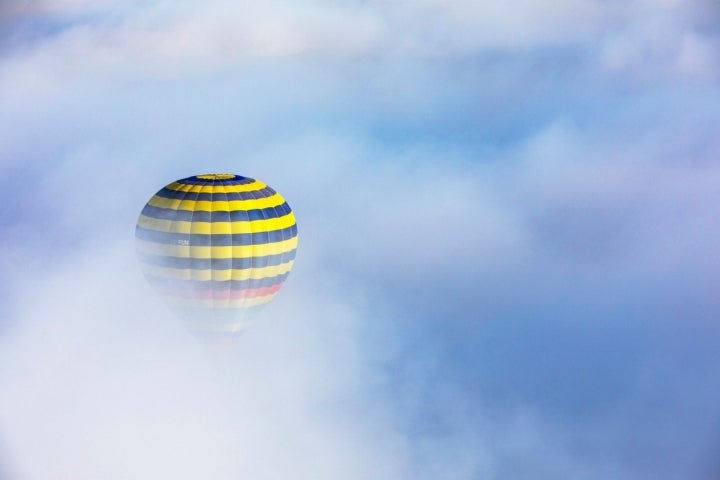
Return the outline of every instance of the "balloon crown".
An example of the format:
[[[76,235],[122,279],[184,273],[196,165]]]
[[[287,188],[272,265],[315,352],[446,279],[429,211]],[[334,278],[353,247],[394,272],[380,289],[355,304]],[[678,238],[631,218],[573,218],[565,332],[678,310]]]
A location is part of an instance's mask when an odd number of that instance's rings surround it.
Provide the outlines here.
[[[221,180],[232,179],[238,177],[237,175],[226,173],[221,173],[217,174],[207,174],[197,175],[196,178],[204,180]]]

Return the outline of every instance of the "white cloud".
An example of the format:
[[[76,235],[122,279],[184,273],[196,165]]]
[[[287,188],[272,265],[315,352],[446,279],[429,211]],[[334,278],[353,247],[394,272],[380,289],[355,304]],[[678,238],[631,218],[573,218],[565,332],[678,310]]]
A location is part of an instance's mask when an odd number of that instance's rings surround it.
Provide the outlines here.
[[[311,235],[283,292],[239,342],[236,350],[225,354],[201,346],[179,326],[152,293],[134,262],[133,221],[142,205],[158,186],[132,180],[144,159],[112,159],[116,154],[91,146],[68,155],[35,180],[32,196],[62,227],[79,234],[82,241],[56,245],[50,231],[39,222],[28,222],[35,243],[21,246],[9,239],[15,259],[2,265],[12,301],[12,321],[3,329],[0,369],[0,429],[3,435],[2,455],[10,475],[29,480],[49,478],[95,479],[158,478],[287,478],[329,479],[346,478],[401,478],[406,467],[405,440],[387,420],[390,413],[372,394],[372,376],[359,349],[357,331],[367,313],[361,296],[334,282],[313,254]]]
[[[537,413],[493,417],[499,410],[480,405],[485,393],[464,384],[437,399],[437,409],[450,418],[448,430],[409,437],[404,423],[428,413],[427,392],[443,386],[419,384],[387,395],[388,369],[417,361],[418,354],[404,351],[417,331],[397,331],[433,317],[435,332],[462,328],[474,340],[485,302],[502,311],[537,294],[566,309],[566,293],[587,278],[602,294],[593,299],[605,305],[607,291],[624,287],[635,300],[662,279],[713,277],[718,227],[713,98],[702,84],[696,97],[673,88],[660,92],[602,83],[644,70],[670,74],[672,83],[703,78],[716,67],[712,35],[689,27],[694,3],[657,0],[625,4],[575,1],[483,5],[477,2],[253,3],[135,3],[132,8],[85,2],[45,4],[43,15],[71,18],[57,31],[4,55],[0,79],[0,103],[8,146],[1,152],[8,196],[2,214],[13,221],[4,229],[3,298],[13,298],[12,323],[0,339],[0,422],[3,453],[20,478],[235,478],[238,470],[255,478],[428,478],[488,476],[516,478],[507,468],[518,455],[549,478],[590,476],[602,466],[604,478],[632,477],[615,450],[602,450],[616,461],[600,466],[565,441],[578,425],[560,426]],[[247,333],[234,357],[216,359],[204,352],[151,297],[133,264],[131,233],[140,206],[158,187],[180,176],[223,169],[262,178],[284,194],[299,216],[301,246],[295,271],[264,319]],[[589,44],[578,79],[562,76],[532,48]],[[433,357],[413,369],[477,369],[471,358],[461,358],[459,367]],[[52,228],[22,208],[51,211]],[[437,308],[437,291],[465,293]],[[498,61],[474,64],[484,52],[504,50]],[[516,124],[500,132],[491,126],[494,114]],[[429,334],[415,342],[453,349]],[[427,318],[395,318],[428,306]],[[378,299],[377,286],[397,292]]]
[[[714,205],[718,200],[714,186],[720,175],[717,166],[704,160],[679,157],[670,152],[685,140],[683,131],[669,132],[659,130],[646,137],[640,135],[633,141],[615,143],[604,135],[597,135],[566,122],[555,122],[520,146],[511,156],[519,167],[511,188],[517,203],[513,204],[518,223],[525,227],[525,242],[540,255],[535,261],[547,261],[546,269],[564,268],[569,261],[574,271],[581,272],[585,266],[594,272],[609,271],[652,278],[688,268],[701,268],[704,261],[695,255],[701,250],[711,257],[716,256],[710,232],[720,228],[713,218]]]
[[[382,28],[376,16],[354,9],[325,7],[314,4],[304,5],[253,3],[242,6],[214,2],[199,8],[182,5],[173,10],[152,4],[123,14],[110,13],[107,18],[82,20],[27,48],[21,48],[4,59],[0,79],[6,99],[51,94],[71,84],[99,81],[106,82],[127,76],[171,77],[240,64],[249,59],[287,57],[302,55],[354,55],[376,50]]]
[[[462,1],[449,3],[433,0],[426,0],[418,2],[374,2],[378,9],[386,14],[399,31],[401,52],[439,57],[473,54],[484,51],[524,49],[587,40],[602,31],[610,20],[623,12],[616,5],[574,0],[565,0],[549,2],[537,2],[518,0],[512,2]]]
[[[635,77],[647,80],[661,76],[686,76],[704,78],[713,78],[718,74],[717,51],[717,34],[707,30],[702,31],[695,26],[703,21],[706,12],[693,2],[671,2],[667,1],[641,5],[631,10],[633,16],[616,25],[604,35],[602,46],[602,63],[605,68],[614,73],[627,73]]]
[[[3,339],[1,376],[4,387],[0,393],[0,424],[5,442],[3,451],[12,472],[25,479],[66,478],[81,479],[170,478],[281,478],[399,478],[404,463],[403,441],[384,418],[384,409],[367,397],[366,372],[357,351],[353,329],[359,321],[357,306],[345,301],[343,292],[312,278],[324,278],[306,259],[298,274],[304,281],[288,281],[290,291],[239,341],[235,352],[206,349],[189,337],[156,300],[134,266],[132,243],[126,240],[106,243],[69,254],[60,267],[32,265],[17,269],[14,296],[18,308],[11,329]]]
[[[234,3],[218,1],[199,4],[180,3],[171,8],[167,4],[138,2],[129,7],[119,8],[113,3],[100,7],[81,2],[55,6],[71,19],[60,30],[26,46],[18,46],[3,58],[0,71],[0,90],[5,100],[58,94],[72,84],[82,89],[89,84],[115,82],[130,78],[170,78],[241,65],[249,60],[303,58],[383,59],[389,63],[405,58],[428,60],[479,55],[485,52],[530,50],[547,46],[602,44],[602,64],[612,71],[660,65],[667,69],[696,74],[715,68],[713,40],[692,32],[693,20],[700,15],[692,4],[623,4],[569,0],[541,3],[521,1],[500,4],[491,2],[408,2],[332,3],[316,1],[300,4],[279,1]],[[93,14],[82,16],[86,8]]]
[[[705,37],[693,33],[689,33],[683,36],[676,63],[678,71],[689,76],[698,76],[709,73],[715,76],[720,72],[720,66],[717,60],[720,50],[717,46],[717,39]]]

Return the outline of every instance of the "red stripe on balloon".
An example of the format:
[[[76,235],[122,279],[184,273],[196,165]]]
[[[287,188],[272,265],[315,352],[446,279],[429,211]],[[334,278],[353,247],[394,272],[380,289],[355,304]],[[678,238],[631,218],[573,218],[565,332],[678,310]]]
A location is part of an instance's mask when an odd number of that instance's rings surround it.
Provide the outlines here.
[[[277,293],[284,282],[275,285],[253,289],[232,290],[232,289],[203,290],[188,292],[193,299],[211,299],[216,300],[239,299],[244,299],[260,297],[271,295]]]

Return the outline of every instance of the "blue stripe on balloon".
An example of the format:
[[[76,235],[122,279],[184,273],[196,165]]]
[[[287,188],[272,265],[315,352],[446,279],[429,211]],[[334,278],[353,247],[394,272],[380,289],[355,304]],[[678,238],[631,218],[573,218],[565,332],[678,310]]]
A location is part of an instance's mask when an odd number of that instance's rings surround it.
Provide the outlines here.
[[[247,177],[243,177],[236,174],[233,178],[223,179],[208,179],[199,178],[196,176],[188,177],[177,181],[178,184],[193,185],[238,185],[251,184],[257,180]]]
[[[297,235],[297,227],[295,224],[287,228],[262,232],[258,232],[238,234],[191,234],[167,232],[158,231],[137,226],[135,235],[139,239],[155,243],[177,245],[202,246],[210,246],[257,245],[278,242],[292,238]]]
[[[206,270],[208,269],[217,270],[261,268],[280,265],[295,259],[296,248],[292,250],[281,254],[254,257],[234,258],[221,258],[215,259],[179,257],[156,255],[138,252],[138,259],[143,263],[147,265],[169,268],[182,269]]]
[[[277,192],[268,186],[264,188],[247,192],[227,192],[205,193],[199,193],[196,198],[191,199],[194,201],[221,201],[252,200],[270,197]],[[186,199],[187,192],[179,190],[173,190],[166,187],[155,194],[159,197],[169,199]]]
[[[216,222],[239,221],[248,221],[261,220],[281,217],[287,214],[291,211],[286,202],[275,207],[270,207],[261,209],[241,210],[224,211],[186,210],[178,210],[156,207],[151,205],[147,205],[142,209],[142,214],[148,217],[161,220],[184,221]]]

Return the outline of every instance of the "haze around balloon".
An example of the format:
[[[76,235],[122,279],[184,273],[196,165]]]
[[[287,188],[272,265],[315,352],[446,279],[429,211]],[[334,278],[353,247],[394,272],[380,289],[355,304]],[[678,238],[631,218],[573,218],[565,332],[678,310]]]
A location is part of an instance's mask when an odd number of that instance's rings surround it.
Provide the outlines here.
[[[718,404],[720,400],[718,224],[718,57],[720,12],[713,2],[698,0],[447,2],[316,1],[286,2],[60,0],[4,3],[0,6],[0,226],[0,478],[4,480],[168,478],[429,479],[712,479],[718,476]],[[212,171],[228,171],[265,180],[287,198],[302,229],[301,249],[285,286],[231,355],[215,355],[193,339],[154,296],[136,265],[133,234],[138,213],[156,189],[174,179]]]

